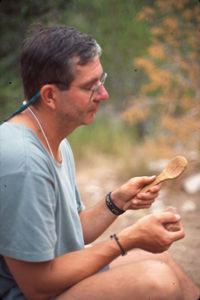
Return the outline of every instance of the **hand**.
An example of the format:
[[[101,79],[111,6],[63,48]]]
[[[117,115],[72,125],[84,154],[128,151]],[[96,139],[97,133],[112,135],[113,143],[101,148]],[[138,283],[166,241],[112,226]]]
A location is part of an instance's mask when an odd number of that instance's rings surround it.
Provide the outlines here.
[[[149,208],[155,200],[155,199],[158,195],[159,189],[160,191],[160,186],[158,185],[153,186],[148,192],[144,193],[140,193],[140,190],[145,186],[153,182],[154,181],[156,176],[153,176],[149,177],[146,176],[142,177],[136,177],[131,179],[126,183],[116,190],[112,192],[111,196],[112,200],[116,205],[117,206],[123,210],[124,204],[130,200],[132,200],[132,202],[129,208],[130,209],[136,209]]]
[[[120,242],[125,250],[130,250],[134,248],[139,248],[154,253],[159,253],[167,250],[171,245],[175,241],[180,239],[184,237],[184,232],[183,227],[181,223],[179,223],[180,227],[178,231],[174,232],[170,232],[165,228],[165,224],[170,223],[175,223],[180,221],[180,216],[174,213],[170,212],[161,212],[163,213],[158,213],[146,216],[142,218],[136,223],[134,225],[127,228],[117,235],[120,241]]]
[[[167,223],[164,225],[167,230],[170,231],[177,231],[181,229],[182,223],[181,225],[180,221],[176,221],[178,222],[171,223]],[[164,210],[170,212],[171,212],[175,214],[176,214],[176,208],[174,207],[168,207],[168,208]]]

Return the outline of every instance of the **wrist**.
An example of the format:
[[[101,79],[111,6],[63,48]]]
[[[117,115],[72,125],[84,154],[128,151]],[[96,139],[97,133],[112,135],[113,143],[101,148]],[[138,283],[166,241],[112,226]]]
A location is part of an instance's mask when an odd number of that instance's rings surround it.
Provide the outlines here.
[[[120,194],[117,189],[115,192],[115,190],[111,192],[111,198],[113,202],[119,209],[123,210],[124,203],[125,202],[121,200]]]
[[[117,234],[120,243],[125,250],[126,252],[130,250],[132,250],[136,248],[143,248],[141,247],[140,238],[137,232],[137,231],[134,230],[133,226],[127,228],[118,233],[118,236]]]
[[[121,209],[121,208],[117,206],[111,197],[112,192],[110,192],[106,195],[105,199],[106,205],[109,210],[115,215],[120,215],[124,213],[125,211]]]
[[[124,256],[128,253],[126,251],[120,242],[119,239],[116,234],[112,234],[110,237],[110,238],[115,240],[116,243],[120,250],[122,256]]]

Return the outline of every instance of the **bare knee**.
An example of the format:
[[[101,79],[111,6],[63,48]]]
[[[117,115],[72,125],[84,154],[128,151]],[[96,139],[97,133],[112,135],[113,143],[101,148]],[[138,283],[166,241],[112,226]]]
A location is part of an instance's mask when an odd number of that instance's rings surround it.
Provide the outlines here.
[[[168,265],[163,262],[155,261],[145,261],[145,265],[146,270],[145,275],[145,279],[147,288],[149,291],[149,295],[151,295],[152,299],[173,300],[178,300],[182,299],[182,293],[181,291],[179,282],[175,275],[173,271]]]
[[[179,300],[183,299],[178,281],[174,273],[166,263],[160,261],[150,260],[146,260],[144,261],[135,263],[122,266],[123,267],[114,268],[109,271],[92,276],[84,280],[71,288],[58,298],[59,300],[86,299],[88,300],[93,299],[100,300],[104,299],[111,300],[115,299],[118,300],[124,299],[128,300],[132,300],[134,295],[135,299],[139,299],[144,300],[148,299],[155,300]]]

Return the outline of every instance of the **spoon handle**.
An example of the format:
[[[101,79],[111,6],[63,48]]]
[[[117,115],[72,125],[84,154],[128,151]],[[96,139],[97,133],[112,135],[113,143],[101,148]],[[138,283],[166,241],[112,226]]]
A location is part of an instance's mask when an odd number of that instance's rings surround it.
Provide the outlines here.
[[[168,177],[167,179],[164,175],[163,177],[163,173],[162,173],[158,175],[153,182],[149,184],[144,186],[140,191],[139,193],[147,192],[150,188],[168,179]],[[123,208],[124,211],[128,209],[130,207],[132,199],[127,202],[126,203]]]

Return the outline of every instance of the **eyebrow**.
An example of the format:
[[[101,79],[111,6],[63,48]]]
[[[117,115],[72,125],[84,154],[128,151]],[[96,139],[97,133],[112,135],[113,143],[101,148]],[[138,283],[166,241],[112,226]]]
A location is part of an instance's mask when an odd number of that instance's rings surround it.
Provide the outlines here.
[[[103,71],[101,75],[99,76],[101,77],[97,77],[89,80],[84,83],[81,83],[80,86],[82,87],[86,85],[92,84],[96,82],[101,79],[101,78],[104,73]]]

